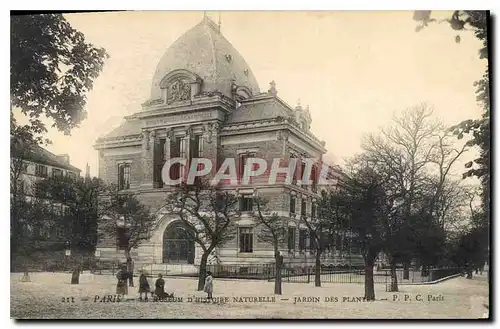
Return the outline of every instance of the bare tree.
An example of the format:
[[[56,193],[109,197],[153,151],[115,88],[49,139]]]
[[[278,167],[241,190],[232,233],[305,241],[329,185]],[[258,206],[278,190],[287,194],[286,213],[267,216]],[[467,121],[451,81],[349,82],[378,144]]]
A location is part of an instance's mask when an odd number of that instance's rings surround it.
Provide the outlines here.
[[[257,223],[257,236],[258,240],[273,246],[275,263],[275,281],[274,294],[282,294],[282,279],[281,279],[283,263],[283,257],[280,251],[281,247],[286,243],[288,235],[287,229],[288,227],[288,220],[280,216],[276,213],[271,213],[268,209],[268,200],[262,197],[259,197],[256,192],[254,196],[254,202],[256,210],[250,213]]]
[[[428,179],[437,172],[437,179],[434,179],[435,189],[434,194],[426,205],[430,217],[437,215],[435,209],[442,194],[451,168],[456,161],[467,149],[466,145],[459,149],[455,149],[449,138],[450,136],[442,124],[432,118],[432,110],[427,104],[422,104],[405,110],[401,116],[394,118],[394,124],[377,135],[369,134],[363,144],[364,151],[363,156],[386,181],[386,191],[391,194],[393,201],[393,207],[391,220],[387,226],[385,251],[389,258],[391,269],[391,289],[397,292],[396,264],[401,261],[405,268],[405,277],[409,277],[408,268],[412,255],[408,237],[402,236],[411,232],[408,220],[421,212],[422,198],[428,199]]]
[[[131,274],[129,278],[129,285],[134,287],[133,278],[134,265],[131,255],[131,250],[138,247],[142,241],[147,241],[151,236],[156,223],[156,217],[150,211],[148,207],[144,205],[131,193],[123,193],[117,190],[113,187],[110,187],[111,193],[101,200],[100,208],[101,212],[101,223],[100,227],[103,233],[108,235],[115,236],[120,229],[122,233],[121,238],[121,246],[124,250],[127,266],[127,271]]]
[[[338,189],[330,192],[335,194],[336,203],[340,206],[336,208],[349,217],[350,229],[356,236],[364,261],[365,267],[364,271],[365,275],[365,300],[370,301],[375,300],[375,296],[373,276],[373,269],[376,258],[384,246],[384,240],[387,229],[386,227],[392,205],[392,201],[384,189],[385,185],[384,177],[375,172],[371,166],[365,161],[355,157],[348,165],[347,171],[339,182]]]
[[[203,251],[200,263],[198,282],[198,290],[203,290],[208,258],[214,249],[222,246],[236,237],[236,223],[240,217],[240,213],[237,207],[239,199],[233,192],[221,189],[215,186],[211,186],[208,182],[200,180],[191,185],[184,184],[175,191],[170,194],[167,199],[167,210],[171,213],[177,215],[181,221],[187,225],[191,229],[183,231],[187,238],[195,242]]]
[[[316,210],[315,212],[311,212],[311,217],[303,216],[300,221],[304,223],[308,230],[311,241],[310,249],[314,251],[315,257],[315,287],[321,287],[321,256],[327,249],[332,244],[334,232],[341,227],[341,222],[344,216],[342,215],[338,198],[335,193],[327,193],[326,191],[322,191],[321,198],[313,200],[313,204]]]

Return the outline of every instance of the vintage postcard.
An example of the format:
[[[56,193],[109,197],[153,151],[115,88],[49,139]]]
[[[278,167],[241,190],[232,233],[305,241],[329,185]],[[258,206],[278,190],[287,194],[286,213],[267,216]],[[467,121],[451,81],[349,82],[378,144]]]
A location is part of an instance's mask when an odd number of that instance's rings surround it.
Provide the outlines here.
[[[10,283],[11,319],[490,319],[490,87],[489,58],[490,12],[459,10],[454,11],[138,11],[73,13],[11,13],[10,104],[11,149],[10,191],[11,243]]]

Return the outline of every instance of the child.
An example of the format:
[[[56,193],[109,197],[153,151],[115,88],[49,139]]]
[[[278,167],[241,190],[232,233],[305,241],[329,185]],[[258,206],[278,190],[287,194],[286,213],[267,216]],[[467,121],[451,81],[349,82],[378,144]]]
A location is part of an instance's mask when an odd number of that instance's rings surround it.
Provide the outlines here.
[[[140,298],[138,299],[142,300],[142,295],[144,292],[145,296],[145,301],[148,301],[148,293],[150,292],[150,288],[149,283],[146,276],[144,272],[142,272],[139,279],[139,290]]]
[[[207,271],[207,274],[205,279],[204,292],[205,292],[209,295],[206,297],[210,300],[212,300],[213,285],[213,281],[212,274],[210,271]]]

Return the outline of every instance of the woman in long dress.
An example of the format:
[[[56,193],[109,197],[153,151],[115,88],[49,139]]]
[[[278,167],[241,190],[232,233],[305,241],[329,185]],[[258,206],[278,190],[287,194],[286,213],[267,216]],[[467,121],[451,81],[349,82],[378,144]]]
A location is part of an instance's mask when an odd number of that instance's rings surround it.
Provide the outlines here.
[[[162,279],[162,275],[161,272],[158,276],[158,278],[155,283],[155,295],[156,295],[158,299],[162,299],[165,297],[165,293],[164,289],[165,285],[165,281]]]
[[[129,277],[129,274],[125,266],[123,266],[116,276],[118,281],[117,283],[116,292],[117,295],[127,295],[128,293],[128,288],[127,281]]]
[[[209,295],[206,297],[210,300],[212,300],[213,285],[213,281],[212,274],[210,271],[207,271],[207,274],[205,279],[204,292],[205,292]]]

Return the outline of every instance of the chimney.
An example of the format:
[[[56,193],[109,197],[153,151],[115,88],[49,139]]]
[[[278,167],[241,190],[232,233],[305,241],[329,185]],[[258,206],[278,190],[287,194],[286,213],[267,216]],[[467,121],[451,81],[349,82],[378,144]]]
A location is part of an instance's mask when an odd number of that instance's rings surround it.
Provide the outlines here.
[[[64,164],[69,165],[69,161],[70,159],[68,154],[60,154],[62,155],[57,155],[57,156]]]

